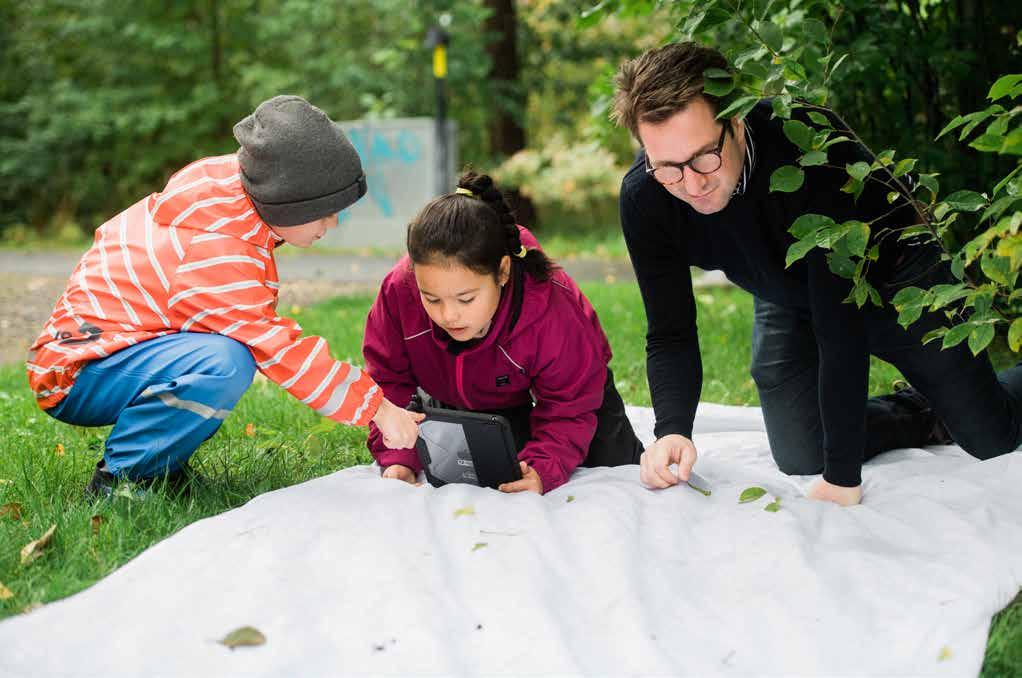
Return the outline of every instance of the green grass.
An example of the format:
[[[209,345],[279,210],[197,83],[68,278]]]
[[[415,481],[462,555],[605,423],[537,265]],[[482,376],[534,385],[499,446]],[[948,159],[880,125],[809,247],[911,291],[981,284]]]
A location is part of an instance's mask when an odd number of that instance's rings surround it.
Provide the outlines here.
[[[55,600],[82,590],[155,543],[196,520],[241,505],[256,495],[370,460],[361,430],[328,424],[274,385],[260,380],[246,394],[219,433],[193,456],[192,465],[212,482],[187,498],[174,498],[159,488],[143,501],[120,497],[111,502],[88,503],[81,493],[99,453],[107,429],[85,429],[62,425],[36,409],[19,366],[0,367],[0,421],[5,422],[0,442],[0,481],[0,504],[20,503],[22,518],[0,517],[0,582],[12,590],[13,598],[0,601],[0,619],[19,613],[31,605]],[[703,400],[752,406],[759,402],[748,369],[751,335],[752,302],[750,296],[733,288],[696,291],[704,372]],[[597,310],[616,354],[612,366],[625,401],[648,406],[644,357],[645,319],[636,286],[593,283],[582,285]],[[364,319],[372,298],[362,296],[337,299],[303,310],[297,317],[306,330],[327,337],[336,357],[358,360]],[[1022,596],[994,619],[983,672],[987,676],[1022,676]],[[57,533],[41,559],[22,567],[19,550],[55,524]],[[898,373],[889,365],[875,361],[870,380],[871,393],[887,392]],[[93,516],[103,517],[94,531]],[[254,435],[248,435],[246,425],[253,424]]]

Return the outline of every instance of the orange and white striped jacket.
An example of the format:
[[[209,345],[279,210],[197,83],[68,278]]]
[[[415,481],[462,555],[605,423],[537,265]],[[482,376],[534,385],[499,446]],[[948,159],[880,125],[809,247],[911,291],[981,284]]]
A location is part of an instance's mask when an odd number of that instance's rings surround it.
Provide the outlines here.
[[[208,332],[233,338],[249,347],[260,372],[321,414],[340,422],[365,426],[375,414],[384,395],[370,376],[358,367],[332,358],[324,338],[302,335],[300,325],[275,313],[279,284],[273,249],[281,241],[256,213],[240,182],[238,159],[234,154],[197,160],[172,176],[164,190],[146,197],[97,229],[93,245],[81,258],[41,335],[34,342],[26,365],[30,384],[42,409],[52,408],[68,393],[82,367],[134,344],[175,332]]]

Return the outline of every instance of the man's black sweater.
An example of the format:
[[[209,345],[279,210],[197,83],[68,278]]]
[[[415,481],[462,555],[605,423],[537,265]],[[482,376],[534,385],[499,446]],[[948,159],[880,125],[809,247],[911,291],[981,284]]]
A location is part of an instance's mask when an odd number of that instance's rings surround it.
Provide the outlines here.
[[[803,188],[793,193],[769,192],[770,176],[777,167],[795,164],[801,151],[783,135],[782,120],[771,118],[771,105],[763,101],[746,118],[755,140],[757,161],[744,193],[733,197],[725,208],[711,215],[700,214],[645,174],[642,151],[624,179],[619,197],[622,226],[647,313],[647,372],[656,418],[655,435],[680,434],[691,438],[694,415],[701,391],[702,373],[690,264],[706,270],[722,270],[732,282],[769,303],[809,311],[819,350],[819,405],[824,434],[824,478],[843,487],[859,485],[865,437],[865,410],[869,362],[867,324],[874,311],[843,302],[851,290],[851,282],[829,271],[825,251],[818,248],[786,270],[785,255],[794,238],[787,231],[799,216],[809,213],[823,214],[840,223],[852,219],[867,222],[888,215],[872,227],[874,238],[883,226],[907,226],[915,222],[914,212],[903,199],[896,212],[887,201],[888,188],[870,180],[858,200],[840,190],[848,179],[845,164],[871,160],[863,148],[849,141],[830,147],[829,167],[806,167]],[[895,235],[881,239],[881,255],[867,278],[872,282],[886,280],[907,245]]]

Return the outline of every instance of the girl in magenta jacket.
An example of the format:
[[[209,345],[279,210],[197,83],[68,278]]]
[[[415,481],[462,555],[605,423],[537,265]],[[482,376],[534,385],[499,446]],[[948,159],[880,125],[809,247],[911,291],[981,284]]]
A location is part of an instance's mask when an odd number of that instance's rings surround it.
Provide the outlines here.
[[[541,494],[563,485],[577,466],[611,466],[638,463],[643,448],[628,422],[609,367],[611,351],[593,308],[571,278],[545,256],[531,232],[515,224],[514,216],[490,177],[469,172],[460,179],[458,191],[432,200],[409,225],[407,240],[408,252],[385,278],[367,320],[363,350],[367,370],[391,402],[408,403],[419,388],[426,392],[438,406],[507,416],[514,429],[523,479],[500,486],[502,492],[534,491]],[[376,427],[370,427],[368,447],[387,477],[414,482],[421,468],[415,449],[387,449]]]

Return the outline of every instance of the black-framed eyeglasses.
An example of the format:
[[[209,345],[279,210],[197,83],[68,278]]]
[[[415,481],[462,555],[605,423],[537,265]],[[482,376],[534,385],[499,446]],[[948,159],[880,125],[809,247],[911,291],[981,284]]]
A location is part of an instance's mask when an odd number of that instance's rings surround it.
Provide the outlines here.
[[[648,155],[645,159],[645,171],[661,184],[670,185],[681,182],[684,178],[684,169],[688,168],[699,174],[710,174],[718,170],[722,164],[722,152],[726,135],[730,127],[729,121],[724,121],[716,149],[698,154],[686,162],[678,163],[665,162],[653,168],[649,162]]]

